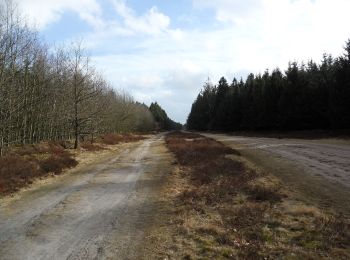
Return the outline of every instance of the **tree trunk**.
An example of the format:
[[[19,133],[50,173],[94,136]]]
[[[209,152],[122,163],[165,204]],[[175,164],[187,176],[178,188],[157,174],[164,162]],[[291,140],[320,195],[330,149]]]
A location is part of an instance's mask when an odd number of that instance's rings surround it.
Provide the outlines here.
[[[75,120],[74,128],[75,140],[74,149],[77,149],[79,146],[79,127],[78,110],[78,105],[76,101],[75,104],[75,117],[74,122]]]
[[[0,157],[4,156],[3,155],[3,137],[1,137],[0,144]]]
[[[75,136],[74,150],[75,148],[76,150],[79,146],[79,135],[76,131]]]

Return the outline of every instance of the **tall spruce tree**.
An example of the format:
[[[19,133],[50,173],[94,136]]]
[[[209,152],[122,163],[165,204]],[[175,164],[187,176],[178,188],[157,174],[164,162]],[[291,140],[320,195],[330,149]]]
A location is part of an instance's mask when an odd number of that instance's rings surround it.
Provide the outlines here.
[[[229,87],[225,78],[221,78],[216,87],[206,84],[193,104],[187,122],[188,129],[223,131],[246,130],[294,130],[317,129],[350,129],[350,40],[346,42],[344,54],[335,59],[330,55],[324,55],[320,65],[311,60],[306,63],[299,64],[295,62],[289,64],[287,70],[283,73],[278,69],[273,70],[271,74],[267,71],[262,75],[249,74],[246,80],[238,82],[235,78]]]

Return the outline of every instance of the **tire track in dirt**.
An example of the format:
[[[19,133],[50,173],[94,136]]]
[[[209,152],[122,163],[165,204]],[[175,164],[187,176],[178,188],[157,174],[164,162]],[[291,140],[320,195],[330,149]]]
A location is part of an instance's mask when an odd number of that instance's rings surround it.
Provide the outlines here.
[[[134,249],[139,246],[137,242],[143,230],[147,228],[145,218],[152,219],[151,201],[145,204],[151,191],[147,187],[154,184],[165,173],[170,170],[170,158],[165,149],[162,136],[156,136],[135,144],[127,144],[121,153],[113,155],[97,164],[88,166],[64,177],[57,183],[42,186],[38,190],[30,191],[19,199],[0,206],[0,259],[117,259],[124,258],[130,254],[130,248]],[[135,225],[140,223],[139,218],[143,219],[143,225]],[[130,216],[133,211],[136,215]],[[148,181],[143,180],[148,177]]]

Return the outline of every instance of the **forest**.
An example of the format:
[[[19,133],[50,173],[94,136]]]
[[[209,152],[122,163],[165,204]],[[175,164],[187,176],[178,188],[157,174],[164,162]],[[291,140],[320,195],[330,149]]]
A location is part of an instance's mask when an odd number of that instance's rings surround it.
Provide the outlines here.
[[[94,67],[81,42],[77,42],[67,46],[58,47],[50,46],[40,39],[40,35],[27,25],[10,0],[0,5],[0,149],[1,155],[5,147],[17,144],[37,143],[43,140],[50,140],[71,139],[75,140],[75,148],[79,147],[79,140],[87,135],[120,132],[141,132],[154,130],[156,122],[149,108],[145,105],[134,101],[132,97],[123,91],[117,91]]]
[[[182,125],[179,123],[175,122],[169,118],[167,114],[157,102],[155,102],[150,105],[150,110],[156,122],[156,128],[159,130],[180,130],[182,129]]]
[[[243,131],[276,130],[280,131],[297,130],[311,130],[316,129],[327,130],[350,129],[350,40],[345,44],[344,54],[334,59],[331,55],[324,54],[322,61],[318,64],[311,60],[306,63],[291,62],[284,73],[278,68],[271,72],[267,70],[262,74],[249,74],[246,80],[237,80],[235,77],[230,84],[223,76],[217,85],[213,85],[208,79],[192,106],[187,122],[187,128],[193,130],[234,131]]]

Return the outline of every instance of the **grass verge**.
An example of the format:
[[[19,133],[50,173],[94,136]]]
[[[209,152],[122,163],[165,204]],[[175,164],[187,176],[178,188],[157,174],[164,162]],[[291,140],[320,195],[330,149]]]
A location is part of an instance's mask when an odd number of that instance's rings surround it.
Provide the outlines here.
[[[38,144],[15,146],[10,148],[4,157],[0,157],[0,196],[11,194],[26,186],[33,183],[35,179],[61,174],[66,169],[73,168],[78,165],[77,156],[82,156],[86,155],[85,152],[89,152],[93,153],[109,149],[110,145],[115,145],[120,143],[135,142],[145,139],[145,137],[141,135],[123,134],[106,134],[97,138],[96,142],[92,143],[87,141],[81,143],[80,150],[76,151],[71,149],[74,143],[70,141],[42,142]]]
[[[211,139],[198,135],[177,132],[169,134],[166,138],[167,147],[176,155],[176,168],[162,194],[164,207],[159,216],[162,220],[158,228],[150,236],[154,245],[152,257],[162,259],[350,259],[350,220],[341,216],[333,216],[322,212],[315,207],[303,204],[293,199],[293,193],[289,192],[279,181],[265,173],[261,172],[242,158],[238,152],[223,145]]]

